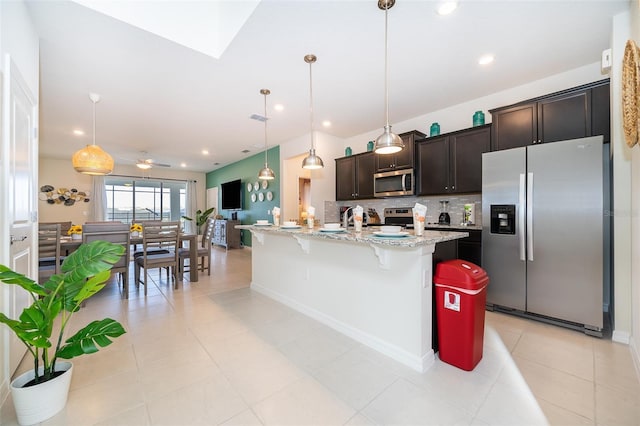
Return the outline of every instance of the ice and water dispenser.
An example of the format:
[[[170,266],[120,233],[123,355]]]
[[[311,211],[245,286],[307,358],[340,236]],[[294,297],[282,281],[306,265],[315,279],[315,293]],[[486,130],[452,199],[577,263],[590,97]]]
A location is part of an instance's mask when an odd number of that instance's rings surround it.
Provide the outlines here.
[[[512,204],[508,205],[490,205],[491,229],[491,233],[496,234],[515,234],[516,230],[516,209],[515,205]]]

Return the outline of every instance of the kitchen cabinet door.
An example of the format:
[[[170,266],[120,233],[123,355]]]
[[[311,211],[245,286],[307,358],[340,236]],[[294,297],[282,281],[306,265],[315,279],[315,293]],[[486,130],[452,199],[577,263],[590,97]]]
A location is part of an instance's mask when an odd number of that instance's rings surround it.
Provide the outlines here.
[[[347,157],[336,159],[336,200],[346,200],[374,198],[374,190],[373,175],[375,171],[375,155],[372,151]]]
[[[537,108],[536,103],[529,103],[498,110],[492,110],[492,123],[493,129],[492,134],[491,149],[494,151],[526,146],[533,144],[537,139]]]
[[[447,193],[449,189],[449,137],[435,137],[420,141],[416,145],[416,159],[418,166],[417,195],[434,195]]]
[[[352,156],[336,159],[336,200],[352,200],[354,197],[356,192],[355,171],[355,157]]]
[[[489,124],[475,129],[471,129],[467,131],[455,133],[450,136],[450,173],[452,177],[449,182],[449,188],[451,192],[460,193],[482,192],[482,153],[490,151],[490,140],[491,128]]]
[[[361,199],[374,198],[374,181],[373,176],[375,172],[376,155],[372,151],[367,153],[361,154],[356,157],[355,174],[356,172],[356,194],[355,198]]]
[[[537,139],[536,143],[546,143],[586,137],[591,135],[591,90],[585,90],[578,92],[560,95],[541,100],[537,104],[537,118],[538,122]]]

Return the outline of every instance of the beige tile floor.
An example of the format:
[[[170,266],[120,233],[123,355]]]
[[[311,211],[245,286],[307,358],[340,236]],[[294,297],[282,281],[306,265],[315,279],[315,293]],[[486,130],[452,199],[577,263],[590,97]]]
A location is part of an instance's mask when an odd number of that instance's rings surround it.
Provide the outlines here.
[[[133,288],[127,301],[120,298],[116,286],[111,284],[89,302],[73,321],[79,326],[98,316],[109,316],[122,322],[128,332],[113,344],[93,355],[75,359],[71,389],[66,409],[42,424],[49,425],[374,425],[400,424],[467,425],[532,425],[549,423],[556,425],[640,425],[640,385],[627,347],[564,329],[488,311],[483,359],[473,372],[465,372],[438,360],[428,372],[419,374],[301,314],[250,290],[250,249],[225,251],[215,248],[214,253],[214,274],[174,290],[156,274],[147,298]],[[10,397],[2,406],[1,425],[17,424]]]

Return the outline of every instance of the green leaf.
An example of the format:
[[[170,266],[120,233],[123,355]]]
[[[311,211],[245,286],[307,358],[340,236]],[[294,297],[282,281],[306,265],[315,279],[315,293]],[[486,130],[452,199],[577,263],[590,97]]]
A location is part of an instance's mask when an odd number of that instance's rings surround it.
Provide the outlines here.
[[[4,282],[4,283],[17,285],[21,287],[27,291],[38,296],[42,296],[46,295],[46,291],[37,283],[24,275],[13,271],[4,265],[0,265],[0,281]]]
[[[51,309],[49,309],[43,300],[39,300],[23,310],[18,320],[13,320],[0,313],[0,322],[7,324],[20,340],[30,346],[44,349],[52,346],[50,340],[53,327],[53,319],[57,315],[56,306]]]
[[[118,337],[126,332],[120,323],[110,318],[106,318],[99,321],[94,321],[79,331],[73,336],[66,340],[66,344],[61,347],[57,354],[59,358],[70,359],[80,355],[93,353],[98,351],[98,346],[105,347],[112,343],[112,338]]]

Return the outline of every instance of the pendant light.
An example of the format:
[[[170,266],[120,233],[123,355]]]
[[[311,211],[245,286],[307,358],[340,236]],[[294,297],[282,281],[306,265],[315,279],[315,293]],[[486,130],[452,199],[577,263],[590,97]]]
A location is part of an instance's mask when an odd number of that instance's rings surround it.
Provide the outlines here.
[[[390,154],[398,152],[404,148],[404,144],[401,138],[397,135],[391,132],[391,126],[389,123],[388,87],[388,39],[387,35],[388,31],[388,25],[387,20],[388,10],[395,4],[395,0],[378,0],[378,7],[385,11],[385,110],[386,124],[384,127],[384,133],[377,138],[375,142],[375,153],[380,154]]]
[[[275,175],[272,169],[268,168],[267,153],[268,149],[267,144],[267,117],[266,98],[270,93],[270,89],[261,89],[260,92],[264,97],[264,129],[265,151],[265,163],[264,168],[259,171],[258,175],[258,179],[263,180],[271,180],[275,179]]]
[[[312,64],[316,62],[317,58],[314,54],[309,54],[304,56],[304,61],[309,64],[309,73],[310,77],[309,81],[310,91],[310,127],[311,147],[308,156],[303,161],[302,168],[311,170],[316,169],[320,169],[324,167],[322,159],[316,155],[314,142],[313,103],[312,78]]]
[[[96,119],[95,108],[96,103],[100,101],[100,95],[90,92],[89,97],[93,104],[93,144],[85,147],[74,153],[72,157],[72,164],[75,170],[81,173],[91,175],[105,175],[110,174],[113,170],[114,162],[112,157],[95,144],[95,137],[96,133],[95,128]]]

